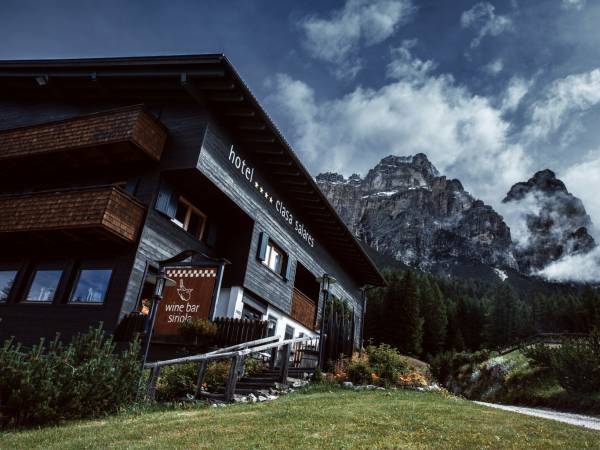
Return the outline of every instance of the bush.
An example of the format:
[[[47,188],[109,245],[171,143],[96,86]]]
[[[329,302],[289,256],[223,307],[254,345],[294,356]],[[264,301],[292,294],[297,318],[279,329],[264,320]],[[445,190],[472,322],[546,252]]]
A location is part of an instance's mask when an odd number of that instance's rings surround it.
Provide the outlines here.
[[[204,348],[208,348],[214,344],[218,328],[216,324],[206,319],[198,318],[184,322],[180,325],[179,330],[180,335],[187,341],[197,346]]]
[[[182,364],[163,367],[160,373],[156,386],[155,395],[156,400],[163,402],[174,401],[186,398],[186,395],[195,393],[198,368],[198,363],[191,363],[187,364]]]
[[[540,343],[529,347],[522,350],[523,354],[528,358],[532,366],[539,367],[552,367],[552,361],[555,350],[547,345]]]
[[[347,377],[352,383],[357,384],[366,384],[371,383],[373,370],[366,362],[362,361],[353,361],[347,366],[346,371]]]
[[[377,375],[382,378],[391,383],[395,382],[399,375],[406,373],[408,369],[408,365],[396,349],[386,344],[381,344],[378,346],[371,345],[366,348],[369,364]]]
[[[96,416],[114,411],[135,401],[140,374],[139,343],[136,339],[125,352],[115,353],[115,344],[99,327],[74,337],[67,346],[60,342],[58,336],[47,346],[44,340],[28,351],[9,338],[0,349],[0,417],[5,425],[23,425],[48,423],[68,419]]]
[[[253,376],[260,375],[264,370],[264,362],[259,359],[250,357],[245,360],[244,368],[247,375]]]
[[[593,337],[590,342],[575,340],[565,342],[559,347],[554,350],[552,357],[552,368],[557,377],[559,384],[569,392],[577,393],[588,393],[600,391],[600,346],[594,345]]]

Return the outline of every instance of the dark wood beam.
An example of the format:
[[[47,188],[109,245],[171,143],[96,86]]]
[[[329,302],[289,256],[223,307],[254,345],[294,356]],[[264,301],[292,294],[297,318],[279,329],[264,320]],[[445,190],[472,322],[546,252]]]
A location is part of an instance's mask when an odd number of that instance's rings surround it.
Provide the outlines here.
[[[245,108],[241,108],[239,109],[229,109],[225,110],[224,114],[228,116],[243,117],[253,117],[256,115],[256,111],[249,109]]]
[[[241,139],[244,141],[249,142],[271,143],[275,143],[277,139],[273,136],[256,134],[246,134],[248,135],[243,135]]]
[[[271,166],[288,167],[292,166],[292,161],[279,161],[271,160],[267,160],[263,162],[265,163],[264,164]]]
[[[283,171],[276,171],[271,173],[271,174],[277,176],[283,176],[288,177],[286,176],[296,177],[300,177],[301,175],[299,172],[295,171],[291,172]]]
[[[203,92],[198,89],[192,82],[189,78],[188,73],[180,73],[180,84],[187,93],[191,97],[200,105],[206,105],[207,103],[206,98]]]
[[[265,148],[262,148],[258,149],[250,149],[253,153],[269,155],[280,155],[284,154],[283,150],[280,148],[269,149]]]
[[[283,179],[282,179],[278,182],[285,184],[295,186],[307,186],[308,184],[306,181],[302,180],[298,181]]]
[[[244,101],[244,96],[240,93],[222,93],[218,94],[212,94],[208,97],[210,101],[216,102],[229,103],[238,103]]]
[[[257,121],[240,121],[240,122],[236,124],[236,127],[241,130],[245,130],[262,131],[266,129],[267,128],[265,123]]]
[[[197,81],[195,83],[198,89],[209,91],[230,91],[234,90],[236,86],[233,82],[221,81]]]

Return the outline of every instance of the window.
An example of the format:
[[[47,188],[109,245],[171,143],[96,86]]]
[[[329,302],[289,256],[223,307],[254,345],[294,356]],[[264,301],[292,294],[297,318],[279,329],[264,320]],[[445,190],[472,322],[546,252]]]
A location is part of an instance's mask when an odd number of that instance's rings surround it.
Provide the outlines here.
[[[242,311],[242,317],[243,319],[252,320],[262,320],[263,315],[256,309],[251,306],[247,305],[249,304],[244,303]]]
[[[0,302],[7,301],[18,272],[17,270],[8,270],[0,269]]]
[[[272,241],[267,242],[266,254],[263,263],[269,267],[270,269],[279,274],[282,274],[285,256],[282,250],[275,246]]]
[[[29,302],[52,302],[54,299],[63,273],[63,269],[37,269],[34,273],[30,287],[25,300]]]
[[[112,269],[81,269],[78,274],[77,280],[72,294],[70,300],[71,303],[103,303],[107,292],[112,273]]]
[[[199,239],[202,239],[206,222],[206,216],[189,202],[181,196],[179,198],[175,215],[171,220],[174,223]]]
[[[284,281],[292,280],[292,278],[295,265],[293,263],[292,258],[270,239],[267,233],[261,232],[259,236],[257,256],[257,259],[274,272],[282,277]]]
[[[273,316],[269,315],[268,320],[267,337],[270,337],[275,336],[277,328],[277,320],[278,319]]]

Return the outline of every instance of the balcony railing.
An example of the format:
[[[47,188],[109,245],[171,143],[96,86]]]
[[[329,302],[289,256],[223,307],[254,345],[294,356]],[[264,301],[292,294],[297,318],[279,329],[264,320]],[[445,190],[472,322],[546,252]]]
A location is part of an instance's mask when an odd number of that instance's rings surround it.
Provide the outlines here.
[[[6,236],[51,232],[67,234],[74,237],[90,236],[85,232],[94,232],[95,237],[101,234],[102,236],[127,242],[132,242],[136,240],[144,218],[144,206],[116,186],[103,186],[98,187],[70,190],[50,191],[22,195],[0,196],[0,238]]]
[[[316,302],[307,296],[298,289],[294,288],[292,296],[292,312],[291,317],[306,327],[312,330],[315,330],[316,310]]]
[[[0,166],[3,172],[18,166],[24,166],[28,169],[39,167],[47,169],[49,164],[54,168],[76,168],[147,159],[156,161],[160,160],[167,135],[167,129],[140,105],[128,107],[68,119],[60,121],[29,126],[0,132]]]

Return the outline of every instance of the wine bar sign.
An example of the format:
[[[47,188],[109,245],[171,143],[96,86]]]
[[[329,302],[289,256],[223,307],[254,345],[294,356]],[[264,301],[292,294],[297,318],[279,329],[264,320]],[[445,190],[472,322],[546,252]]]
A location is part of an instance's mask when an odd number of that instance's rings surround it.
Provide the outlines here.
[[[214,291],[216,286],[218,267],[178,267],[167,269],[167,277],[175,281],[175,286],[164,288],[163,300],[160,302],[155,325],[155,335],[160,336],[177,335],[182,323],[198,318],[208,319]]]

